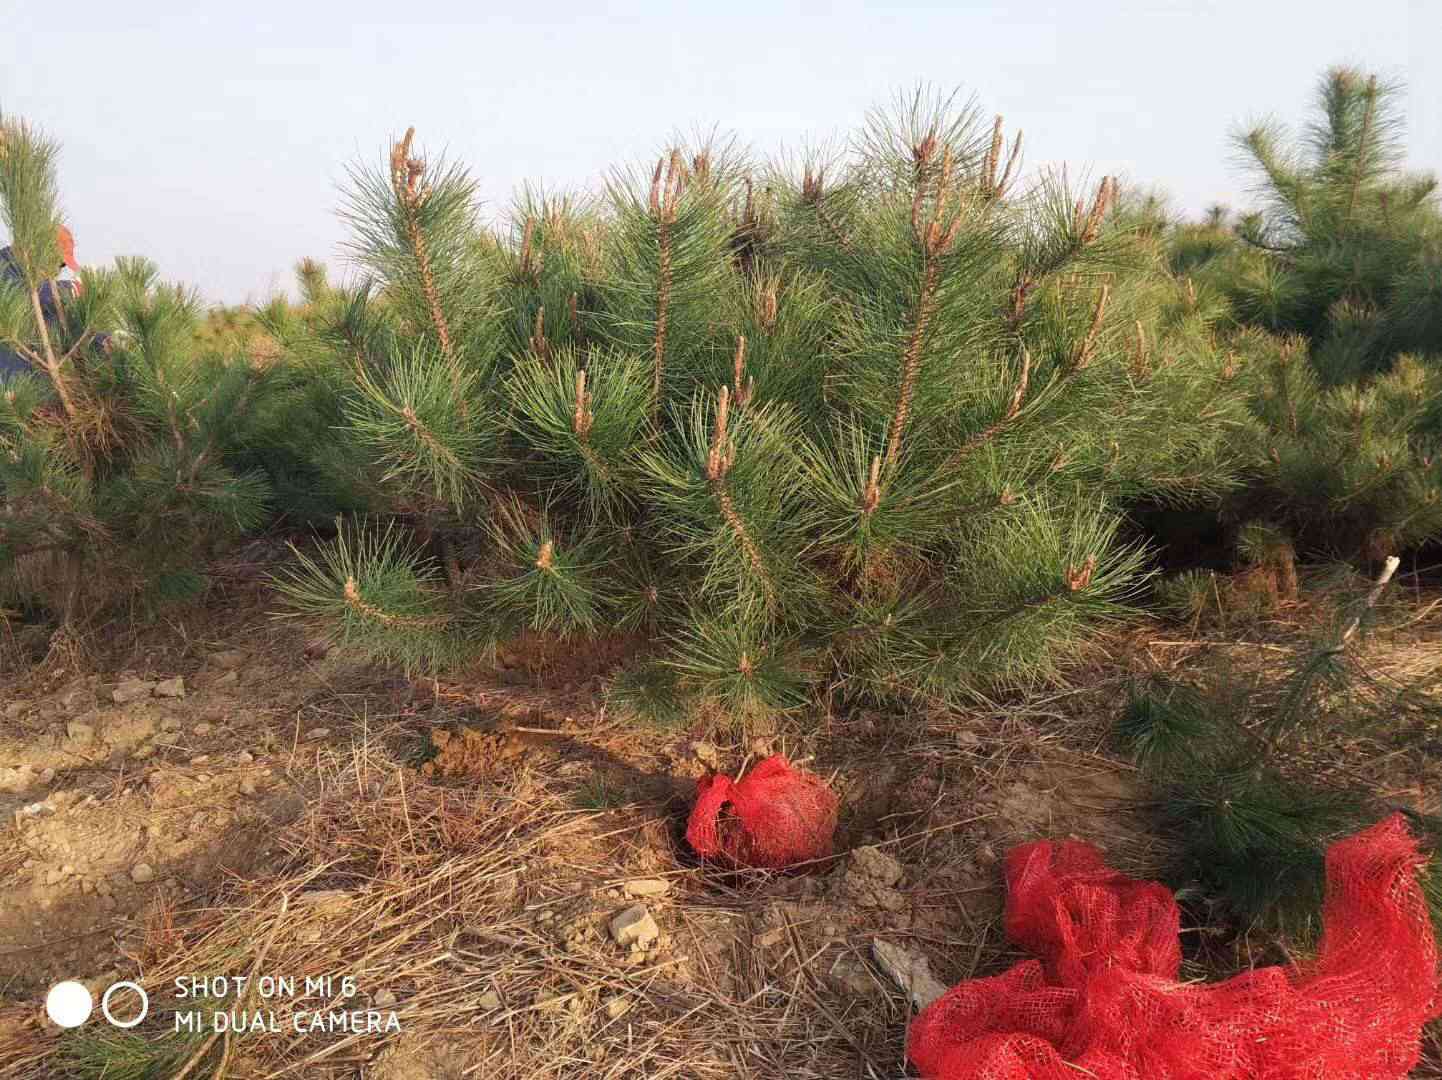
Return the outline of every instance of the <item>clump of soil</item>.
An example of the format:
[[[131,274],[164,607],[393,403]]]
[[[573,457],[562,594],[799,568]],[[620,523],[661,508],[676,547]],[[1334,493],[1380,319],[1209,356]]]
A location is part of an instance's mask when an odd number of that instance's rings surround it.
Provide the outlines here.
[[[370,1080],[464,1080],[471,1061],[469,1057],[455,1048],[437,1044],[436,1040],[428,1041],[403,1034],[376,1059],[369,1072]]]
[[[524,630],[519,636],[497,649],[494,670],[495,680],[503,685],[536,685],[559,691],[571,691],[592,683],[635,655],[644,645],[643,639],[634,635],[617,634],[588,640],[579,648],[576,642]]]
[[[525,756],[534,744],[526,742],[517,732],[503,729],[487,731],[464,725],[453,730],[435,729],[430,733],[430,741],[435,754],[421,766],[421,774],[428,777],[473,778],[487,775],[506,764],[513,764]]]

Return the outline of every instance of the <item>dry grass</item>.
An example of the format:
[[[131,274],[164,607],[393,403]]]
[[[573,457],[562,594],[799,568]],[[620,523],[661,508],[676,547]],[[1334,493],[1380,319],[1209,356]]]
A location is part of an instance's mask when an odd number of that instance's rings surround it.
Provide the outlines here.
[[[824,992],[811,955],[794,936],[783,951],[752,958],[751,990],[740,997],[687,954],[685,900],[659,901],[657,917],[673,938],[670,948],[635,966],[605,935],[604,919],[626,903],[606,895],[629,846],[653,842],[660,822],[643,812],[579,812],[570,793],[538,773],[524,770],[482,785],[441,786],[395,766],[376,745],[359,745],[348,760],[333,759],[309,813],[280,837],[287,855],[281,872],[231,884],[211,909],[180,912],[160,903],[152,912],[136,978],[151,996],[151,1017],[132,1036],[99,1053],[93,1039],[59,1032],[25,1009],[9,1008],[0,1017],[0,1075],[30,1080],[57,1076],[127,1076],[116,1062],[163,1062],[166,1070],[194,1057],[191,1076],[272,1078],[353,1075],[385,1045],[377,1034],[294,1033],[292,1010],[373,1009],[375,994],[391,993],[407,1046],[439,1042],[466,1062],[460,1075],[480,1077],[829,1077],[855,1074],[860,1059],[882,1076],[900,1060],[895,1019],[885,1007],[862,1015]],[[217,1007],[274,1010],[282,1033],[178,1040],[173,1033],[174,978],[249,972],[295,978],[351,975],[359,995],[349,1002],[339,994],[302,1000],[226,999]],[[694,870],[680,870],[678,893],[705,888]],[[596,929],[564,942],[555,928],[579,923]]]
[[[1350,639],[1342,656],[1349,673],[1343,693],[1320,692],[1311,711],[1288,744],[1285,764],[1295,773],[1317,779],[1332,777],[1374,787],[1382,799],[1408,795],[1419,810],[1442,811],[1431,788],[1442,732],[1442,598],[1399,576],[1368,615],[1365,633]],[[1340,576],[1336,571],[1313,575],[1300,596],[1241,624],[1204,633],[1160,634],[1154,624],[1132,630],[1124,647],[1143,659],[1142,669],[1196,682],[1231,687],[1248,698],[1252,712],[1264,712],[1278,705],[1290,689],[1285,677],[1350,621],[1371,583],[1359,576]]]
[[[1226,663],[1263,676],[1336,614],[1337,594],[1311,589],[1260,618],[1199,634],[1147,622],[1117,630],[1067,688],[955,710],[920,708],[903,724],[888,716],[822,714],[772,740],[834,780],[844,797],[846,842],[879,844],[906,863],[908,918],[896,927],[832,906],[820,918],[841,923],[834,934],[796,923],[810,900],[785,879],[710,876],[673,848],[678,773],[661,736],[632,729],[544,687],[427,683],[398,714],[368,713],[352,682],[308,708],[334,729],[359,730],[352,748],[292,753],[288,767],[310,799],[304,816],[277,836],[283,857],[257,878],[225,881],[203,908],[157,903],[133,970],[152,995],[152,1016],[128,1038],[64,1035],[45,1023],[35,1004],[0,1007],[0,1076],[29,1080],[58,1077],[172,1077],[193,1060],[189,1078],[357,1077],[397,1080],[431,1077],[768,1078],[895,1077],[901,1073],[907,1010],[893,987],[872,995],[838,991],[832,976],[839,958],[859,957],[877,932],[922,950],[946,980],[996,972],[1016,958],[999,929],[1000,868],[993,860],[1012,841],[1073,832],[1101,844],[1118,867],[1145,877],[1166,858],[1145,820],[1130,766],[1115,761],[1105,743],[1127,680],[1150,671],[1183,674]],[[358,997],[247,1002],[276,1012],[281,1033],[209,1039],[170,1032],[175,977],[252,972],[295,978],[350,975]],[[1442,671],[1442,603],[1397,586],[1378,610],[1378,626],[1351,647],[1381,684],[1399,684]],[[462,780],[422,776],[406,753],[438,723],[471,722],[478,716],[510,716],[511,730],[541,746]],[[670,944],[635,965],[605,936],[605,919],[627,903],[610,891],[621,879],[670,877],[672,892],[651,904]],[[378,994],[394,994],[401,1035],[296,1034],[289,1025],[292,1010],[370,1009]],[[235,610],[214,622],[154,629],[178,655],[237,630]],[[1334,755],[1338,766],[1378,761],[1378,746],[1361,740]],[[297,642],[266,631],[264,646],[294,662]],[[782,915],[764,947],[753,921],[773,907]],[[265,598],[257,596],[238,620],[258,627]],[[146,645],[138,638],[106,646],[134,656]],[[1402,754],[1386,766],[1405,776],[1417,764]],[[722,746],[733,769],[751,747]],[[563,682],[580,687],[591,672],[567,670]],[[54,663],[76,670],[83,651]]]

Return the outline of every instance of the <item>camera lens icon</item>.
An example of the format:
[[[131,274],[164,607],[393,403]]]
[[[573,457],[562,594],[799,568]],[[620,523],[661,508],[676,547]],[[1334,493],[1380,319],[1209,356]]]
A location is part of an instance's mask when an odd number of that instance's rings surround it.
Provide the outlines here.
[[[107,1022],[116,1028],[129,1029],[138,1025],[148,1016],[149,1002],[147,993],[135,981],[117,981],[108,987],[101,998],[101,1012]],[[52,987],[47,995],[45,1006],[47,1015],[51,1021],[61,1028],[75,1028],[84,1024],[92,1014],[94,1007],[93,996],[87,987],[79,981],[67,980]],[[131,1018],[117,1017],[112,1010],[112,999],[116,993],[125,990],[133,992],[139,999],[139,1012]]]
[[[102,997],[101,1010],[105,1018],[112,1026],[123,1029],[133,1028],[142,1022],[148,1014],[149,1006],[148,996],[141,986],[132,981],[119,981],[109,986]],[[126,1020],[117,1019],[112,1013],[110,1004],[112,996],[116,991],[126,989],[133,991],[140,998],[140,1010],[134,1017]]]
[[[75,1028],[81,1026],[89,1017],[93,1009],[93,999],[88,987],[77,981],[69,980],[54,985],[47,994],[45,1005],[47,1015],[51,1021],[61,1028]]]

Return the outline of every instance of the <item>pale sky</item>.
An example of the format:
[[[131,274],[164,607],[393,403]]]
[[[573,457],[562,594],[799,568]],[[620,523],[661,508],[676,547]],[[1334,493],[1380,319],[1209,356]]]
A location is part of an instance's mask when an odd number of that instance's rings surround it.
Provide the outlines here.
[[[59,183],[82,263],[105,263],[118,254],[145,254],[214,301],[256,301],[290,285],[292,264],[310,254],[343,269],[337,190],[345,165],[360,156],[378,162],[389,138],[414,123],[422,148],[446,151],[469,164],[493,213],[529,178],[554,189],[595,187],[610,165],[652,158],[670,133],[720,128],[762,154],[834,137],[858,125],[868,107],[920,82],[975,94],[983,107],[1025,130],[1029,168],[1055,163],[1159,186],[1193,214],[1215,200],[1244,206],[1246,182],[1232,160],[1226,136],[1236,125],[1266,112],[1299,123],[1321,70],[1343,61],[1406,80],[1410,166],[1442,171],[1442,0],[1158,0],[910,3],[893,5],[753,3],[670,4],[389,2],[134,0],[130,2],[0,0],[0,111],[30,119],[64,144]]]

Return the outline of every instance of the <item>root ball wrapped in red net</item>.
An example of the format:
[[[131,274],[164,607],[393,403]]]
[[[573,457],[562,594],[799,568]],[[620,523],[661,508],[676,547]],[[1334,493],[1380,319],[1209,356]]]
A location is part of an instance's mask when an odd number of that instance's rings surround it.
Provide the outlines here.
[[[1417,873],[1422,859],[1400,816],[1394,816],[1329,848],[1322,939],[1316,959],[1304,966],[1260,968],[1216,984],[1180,984],[1179,912],[1171,893],[1159,884],[1136,881],[1106,867],[1099,852],[1085,844],[1038,842],[1013,849],[1007,856],[1007,934],[1040,958],[1023,962],[1000,976],[963,982],[929,1005],[911,1029],[907,1053],[926,1078],[941,1080],[1249,1080],[1402,1080],[1419,1059],[1421,1027],[1442,1011],[1435,940]]]
[[[737,782],[719,773],[700,780],[697,800],[689,817],[686,837],[689,844],[701,857],[732,866],[779,869],[832,854],[839,802],[820,778],[792,767],[782,754],[764,760]]]

